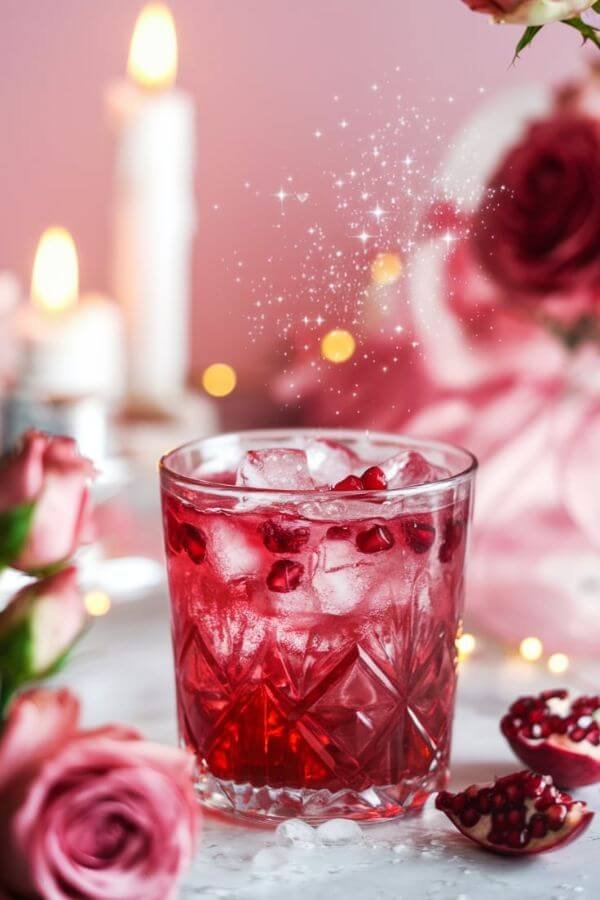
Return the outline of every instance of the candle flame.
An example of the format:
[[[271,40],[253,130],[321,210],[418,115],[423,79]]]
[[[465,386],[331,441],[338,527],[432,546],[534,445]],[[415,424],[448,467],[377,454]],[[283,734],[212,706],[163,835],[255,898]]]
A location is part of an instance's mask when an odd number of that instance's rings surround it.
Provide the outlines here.
[[[174,20],[171,12],[165,4],[158,2],[147,4],[139,14],[134,30],[128,58],[128,74],[137,83],[145,88],[159,90],[171,87],[176,80],[178,60],[177,38]]]
[[[43,233],[38,245],[33,268],[31,292],[33,302],[44,311],[52,313],[63,311],[75,305],[77,301],[79,285],[79,270],[77,252],[72,236],[67,230],[61,227],[50,227]]]

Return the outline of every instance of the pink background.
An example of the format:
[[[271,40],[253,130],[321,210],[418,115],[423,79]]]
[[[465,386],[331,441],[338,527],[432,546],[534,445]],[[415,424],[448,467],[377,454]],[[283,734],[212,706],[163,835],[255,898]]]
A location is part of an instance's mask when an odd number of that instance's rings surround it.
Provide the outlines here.
[[[269,320],[259,341],[249,342],[246,314],[252,306],[249,288],[267,268],[278,204],[272,196],[288,172],[311,196],[312,209],[318,211],[324,161],[322,145],[313,136],[314,129],[333,130],[340,116],[351,118],[353,130],[369,129],[370,84],[385,81],[391,98],[395,87],[417,104],[432,109],[432,98],[438,98],[445,133],[450,133],[479,100],[478,86],[491,91],[536,80],[556,81],[583,63],[576,36],[567,28],[549,28],[515,68],[509,65],[518,31],[489,26],[484,17],[472,14],[457,0],[303,0],[172,0],[180,41],[180,85],[194,93],[199,121],[198,188],[200,223],[196,242],[192,334],[194,367],[216,360],[232,361],[243,373],[268,367],[278,326]],[[49,224],[62,223],[73,232],[80,250],[83,289],[107,289],[112,149],[104,101],[105,86],[123,73],[133,24],[142,3],[117,0],[88,3],[81,0],[3,0],[0,33],[0,107],[2,125],[0,147],[0,268],[11,268],[28,282],[38,234]],[[235,283],[235,259],[246,260],[243,283]],[[289,274],[283,259],[275,278],[284,285]],[[243,184],[247,180],[263,192],[260,201]],[[327,165],[335,165],[335,149],[329,146]],[[393,103],[380,114],[396,115]],[[431,137],[423,131],[423,150]]]

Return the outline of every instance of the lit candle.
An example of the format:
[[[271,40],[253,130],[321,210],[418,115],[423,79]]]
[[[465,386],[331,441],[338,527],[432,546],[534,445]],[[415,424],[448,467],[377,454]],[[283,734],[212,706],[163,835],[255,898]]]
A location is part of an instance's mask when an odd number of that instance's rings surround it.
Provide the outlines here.
[[[79,297],[79,268],[76,248],[70,233],[62,228],[54,227],[46,230],[40,239],[33,268],[30,304],[23,310],[22,327],[23,346],[19,388],[39,398],[51,400],[87,397],[114,398],[121,394],[123,377],[122,342],[122,325],[120,312],[116,304],[98,294]]]
[[[193,190],[195,143],[195,123],[193,103],[189,95],[174,87],[177,71],[177,42],[174,21],[168,8],[160,3],[151,3],[142,9],[133,33],[128,64],[128,78],[111,87],[108,100],[118,134],[114,220],[113,281],[115,295],[123,306],[127,325],[127,376],[129,397],[161,407],[182,394],[188,374],[188,350],[191,247],[195,221]]]

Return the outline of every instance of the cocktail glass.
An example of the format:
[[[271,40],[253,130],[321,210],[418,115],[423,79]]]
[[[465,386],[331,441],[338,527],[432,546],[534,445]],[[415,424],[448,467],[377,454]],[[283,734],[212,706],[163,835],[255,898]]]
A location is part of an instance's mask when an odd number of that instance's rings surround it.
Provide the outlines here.
[[[162,502],[171,605],[180,742],[196,754],[198,791],[202,804],[241,816],[272,821],[297,816],[315,823],[334,817],[376,821],[419,810],[431,792],[443,788],[447,780],[456,680],[456,641],[462,626],[465,554],[476,462],[471,453],[451,445],[382,434],[350,431],[301,429],[228,434],[193,443],[168,453],[161,461]],[[246,452],[269,449],[301,448],[332,482],[359,457],[364,468],[392,459],[427,459],[425,482],[395,489],[350,491],[259,488],[235,484],[235,470]]]

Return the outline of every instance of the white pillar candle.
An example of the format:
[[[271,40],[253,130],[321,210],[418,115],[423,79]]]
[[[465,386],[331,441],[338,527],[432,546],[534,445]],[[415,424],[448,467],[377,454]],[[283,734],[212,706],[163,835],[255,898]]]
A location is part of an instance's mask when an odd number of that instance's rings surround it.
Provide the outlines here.
[[[69,233],[61,228],[51,228],[44,233],[38,246],[32,280],[32,302],[23,308],[21,320],[22,354],[19,389],[41,398],[70,398],[91,396],[108,399],[119,397],[123,388],[122,322],[119,308],[114,302],[98,294],[80,298],[78,292],[78,262],[75,246]]]
[[[112,86],[108,99],[111,115],[118,133],[117,147],[112,270],[114,293],[124,310],[127,334],[127,374],[129,395],[136,400],[163,405],[183,392],[188,372],[189,300],[192,239],[195,223],[193,182],[195,149],[195,122],[193,101],[189,95],[173,87],[177,65],[177,49],[174,23],[169,10],[161,4],[151,4],[142,10],[133,35],[128,67],[129,79]]]

